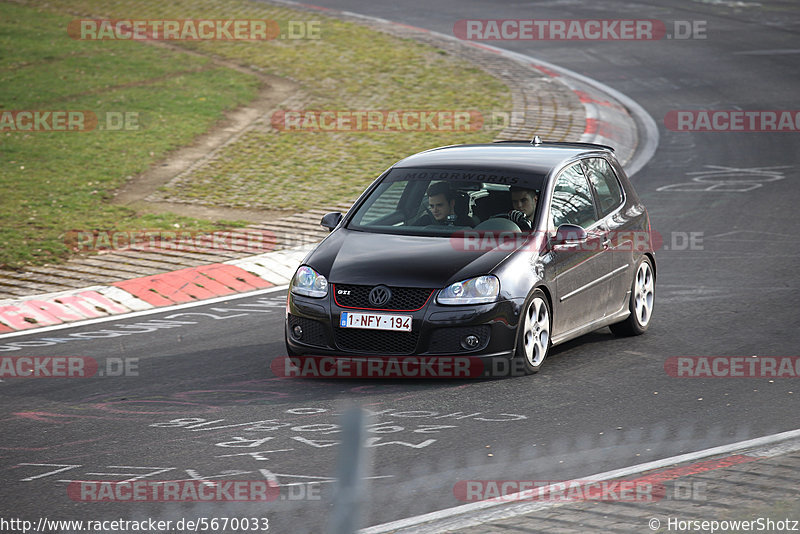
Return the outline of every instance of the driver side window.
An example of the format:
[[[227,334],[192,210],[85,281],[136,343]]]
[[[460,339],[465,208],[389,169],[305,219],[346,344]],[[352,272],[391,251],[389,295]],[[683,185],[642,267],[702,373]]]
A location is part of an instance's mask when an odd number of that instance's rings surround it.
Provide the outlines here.
[[[563,224],[572,224],[587,228],[597,221],[592,194],[580,163],[575,163],[562,171],[556,179],[551,206],[551,215],[553,227],[557,228]]]
[[[400,200],[408,182],[400,181],[382,184],[380,194],[362,214],[358,223],[364,225],[377,224],[397,213]]]

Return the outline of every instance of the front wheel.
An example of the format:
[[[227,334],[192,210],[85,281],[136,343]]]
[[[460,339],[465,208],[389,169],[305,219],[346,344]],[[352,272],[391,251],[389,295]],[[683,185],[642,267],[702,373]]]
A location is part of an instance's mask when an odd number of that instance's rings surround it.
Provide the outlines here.
[[[631,336],[643,334],[648,328],[653,312],[655,296],[655,278],[651,260],[646,256],[640,261],[632,282],[631,293],[629,304],[630,315],[622,322],[610,325],[611,332],[617,336]]]
[[[545,295],[541,290],[536,289],[525,307],[520,322],[516,354],[516,358],[521,359],[526,374],[532,374],[539,371],[551,347],[551,317],[550,308]]]

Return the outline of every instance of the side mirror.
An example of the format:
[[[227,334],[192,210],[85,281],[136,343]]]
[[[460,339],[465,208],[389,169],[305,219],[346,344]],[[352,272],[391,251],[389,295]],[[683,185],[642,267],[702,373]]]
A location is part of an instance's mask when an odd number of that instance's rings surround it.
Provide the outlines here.
[[[339,224],[343,218],[342,213],[338,212],[331,212],[323,216],[320,223],[321,226],[328,229],[330,231],[334,230]]]
[[[577,225],[571,224],[562,224],[557,229],[555,237],[552,242],[553,245],[577,244],[585,242],[587,238],[587,234],[585,229]]]

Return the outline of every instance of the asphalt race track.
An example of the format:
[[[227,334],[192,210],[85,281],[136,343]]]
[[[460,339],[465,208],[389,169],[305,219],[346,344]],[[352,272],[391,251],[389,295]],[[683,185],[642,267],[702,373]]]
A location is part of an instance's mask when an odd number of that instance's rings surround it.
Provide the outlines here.
[[[500,5],[488,1],[382,2],[319,0],[321,6],[378,17],[449,34],[460,19],[660,19],[673,31],[673,21],[702,21],[703,38],[644,41],[496,41],[488,43],[550,62],[599,81],[637,101],[658,124],[660,137],[655,155],[632,179],[665,243],[659,252],[656,312],[646,336],[617,340],[605,329],[555,348],[539,375],[486,380],[323,380],[275,378],[268,364],[283,355],[284,288],[207,304],[0,339],[3,356],[81,356],[98,362],[99,375],[84,379],[3,380],[0,384],[2,509],[21,518],[102,519],[268,517],[272,533],[322,532],[331,515],[342,412],[357,404],[372,412],[367,429],[369,461],[363,476],[368,496],[360,526],[374,525],[463,504],[452,493],[458,480],[512,478],[565,480],[687,452],[798,428],[799,389],[797,378],[674,378],[665,372],[665,360],[677,356],[798,356],[800,347],[797,225],[800,220],[800,138],[796,132],[671,131],[664,122],[669,113],[684,110],[797,110],[797,89],[800,78],[800,6],[784,1],[735,10],[724,2],[557,1]],[[70,480],[273,480],[280,485],[280,497],[270,503],[91,503],[70,499]]]

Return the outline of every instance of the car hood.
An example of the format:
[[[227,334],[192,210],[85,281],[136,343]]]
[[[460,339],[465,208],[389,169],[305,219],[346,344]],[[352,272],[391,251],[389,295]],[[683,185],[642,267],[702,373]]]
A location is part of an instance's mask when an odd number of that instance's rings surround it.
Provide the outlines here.
[[[489,273],[509,254],[508,250],[471,251],[464,250],[456,242],[444,237],[408,236],[361,232],[340,228],[330,234],[304,262],[327,277],[330,282],[363,285],[383,284],[393,286],[434,288],[442,287],[463,279]]]

